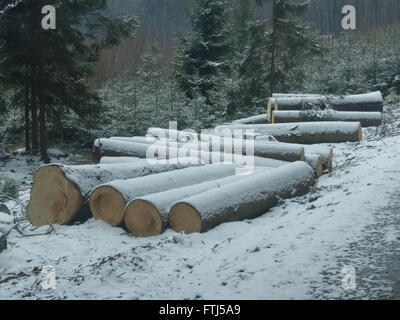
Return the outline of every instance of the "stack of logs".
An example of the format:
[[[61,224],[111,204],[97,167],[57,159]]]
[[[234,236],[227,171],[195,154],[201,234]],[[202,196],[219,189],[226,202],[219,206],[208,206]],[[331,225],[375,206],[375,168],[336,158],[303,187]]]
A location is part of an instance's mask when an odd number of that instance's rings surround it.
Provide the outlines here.
[[[352,122],[360,122],[362,127],[377,126],[382,124],[383,98],[381,92],[378,91],[364,94],[341,96],[328,96],[312,94],[273,94],[269,100],[266,114],[251,117],[234,121],[233,124],[237,125],[252,124],[310,122],[329,121]]]
[[[158,128],[149,128],[146,137],[116,137],[97,139],[94,144],[93,159],[98,164],[86,165],[69,165],[53,164],[40,167],[35,173],[30,202],[27,209],[29,219],[34,226],[49,224],[71,224],[84,221],[92,216],[113,226],[120,226],[137,236],[151,236],[160,234],[169,227],[178,232],[204,232],[222,223],[256,217],[266,212],[280,200],[307,194],[322,174],[333,170],[333,151],[331,147],[320,145],[324,143],[354,142],[362,139],[362,126],[377,125],[381,122],[381,95],[373,94],[343,97],[299,96],[276,95],[270,100],[272,123],[264,116],[258,116],[219,126],[209,133],[200,135],[190,132]],[[300,115],[305,102],[321,106],[321,122],[311,117],[306,122]],[[328,104],[340,111],[322,109]],[[237,129],[245,134],[238,138]],[[250,163],[252,171],[247,170]]]

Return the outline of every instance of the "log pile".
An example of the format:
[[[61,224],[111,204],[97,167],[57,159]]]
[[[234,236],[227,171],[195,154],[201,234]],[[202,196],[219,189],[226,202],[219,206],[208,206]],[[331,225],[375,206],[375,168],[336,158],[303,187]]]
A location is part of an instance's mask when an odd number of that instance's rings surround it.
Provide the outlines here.
[[[95,154],[94,158],[96,159],[103,154],[112,154],[120,156],[125,156],[136,155],[141,154],[143,159],[147,153],[157,155],[163,154],[162,158],[168,158],[180,156],[186,156],[195,157],[197,153],[192,151],[198,151],[197,154],[206,156],[210,153],[233,153],[246,155],[249,147],[251,147],[254,156],[285,161],[303,161],[305,156],[304,151],[304,147],[300,145],[280,144],[268,141],[254,141],[253,143],[240,139],[234,139],[230,137],[223,137],[207,135],[201,137],[201,140],[192,141],[185,143],[180,143],[167,140],[161,140],[158,142],[144,146],[144,144],[126,140],[122,142],[123,148],[121,146],[121,141],[106,139],[101,139],[102,145],[100,148],[95,142]],[[148,145],[157,146],[152,153]],[[104,161],[111,161],[108,156]],[[106,144],[106,149],[103,148]]]
[[[338,111],[369,112],[383,112],[383,100],[381,92],[378,91],[365,94],[341,96],[306,95],[295,96],[291,95],[284,96],[280,95],[273,95],[271,99],[276,105],[275,110],[302,110],[310,108],[310,107],[322,109],[327,109],[329,108]]]
[[[106,156],[101,158],[100,163],[112,163],[136,161],[140,161],[140,158],[128,156],[134,154],[152,154],[158,159],[165,159],[187,157],[193,159],[197,157],[202,164],[216,163],[216,161],[223,163],[227,163],[240,162],[244,164],[254,163],[255,166],[268,167],[277,167],[283,164],[281,162],[272,160],[279,160],[284,162],[305,161],[314,168],[317,179],[322,175],[323,170],[331,170],[332,162],[332,150],[326,151],[322,147],[319,152],[318,148],[312,150],[305,145],[273,142],[260,139],[256,141],[251,142],[241,139],[234,139],[230,137],[222,137],[214,135],[201,135],[197,141],[191,141],[183,143],[166,140],[149,140],[154,142],[145,148],[142,143],[136,141],[144,142],[145,137],[127,138],[119,138],[101,139],[101,141],[106,141],[107,150],[107,154],[116,154],[120,157],[114,157]],[[95,159],[105,153],[101,147],[98,147],[98,139],[94,145]],[[243,155],[242,159],[238,159],[239,155]],[[307,155],[305,152],[305,148],[308,148]],[[321,159],[316,158],[321,155]],[[321,171],[321,162],[323,168]],[[251,150],[248,149],[250,144]]]
[[[315,121],[341,121],[360,122],[363,127],[374,126],[379,126],[382,122],[383,102],[382,93],[379,91],[364,94],[339,96],[312,94],[287,94],[275,93],[269,99],[266,114],[256,115],[248,118],[235,120],[231,124],[255,124],[278,123]]]
[[[53,164],[40,167],[34,174],[30,200],[27,209],[28,220],[35,226],[40,226],[48,224],[67,224],[76,221],[84,220],[88,214],[88,209],[87,200],[90,193],[96,186],[115,180],[139,177],[188,167],[190,165],[181,163],[173,164],[164,164],[150,165],[146,163],[134,163],[123,163],[92,165],[69,165]]]
[[[138,197],[157,192],[161,192],[166,190],[217,179],[229,176],[235,175],[236,169],[234,165],[217,165],[208,165],[200,167],[193,167],[141,177],[140,178],[115,180],[96,187],[91,193],[89,199],[90,208],[93,216],[113,226],[120,225],[124,217],[124,211],[126,204]]]
[[[214,189],[217,189],[227,184],[239,181],[247,177],[243,175],[234,175],[224,178],[205,182],[179,188],[168,190],[162,192],[150,194],[140,197],[138,197],[127,204],[124,216],[124,221],[127,228],[132,234],[143,237],[161,234],[163,232],[168,228],[168,220],[169,212],[174,203],[186,198]]]
[[[191,131],[180,131],[173,129],[149,128],[146,136],[100,138],[94,142],[93,161],[99,164],[87,165],[71,165],[53,164],[40,167],[34,174],[34,181],[27,210],[28,218],[35,227],[50,224],[70,224],[93,217],[114,226],[124,227],[135,236],[142,237],[158,235],[170,228],[178,232],[205,232],[222,223],[257,217],[272,208],[279,200],[303,195],[309,192],[316,180],[325,173],[333,170],[333,148],[324,144],[361,141],[362,137],[362,127],[379,126],[382,122],[382,95],[378,93],[342,97],[307,94],[274,94],[269,101],[266,114],[238,120],[218,126],[214,130],[201,134]],[[314,110],[302,110],[306,107],[312,106]]]

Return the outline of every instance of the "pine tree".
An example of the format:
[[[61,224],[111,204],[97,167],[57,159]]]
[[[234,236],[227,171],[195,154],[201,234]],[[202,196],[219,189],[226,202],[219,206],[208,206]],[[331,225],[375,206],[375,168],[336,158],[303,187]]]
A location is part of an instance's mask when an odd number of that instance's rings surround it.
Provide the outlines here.
[[[107,7],[107,0],[70,1],[66,0],[53,1],[53,5],[56,9],[57,19],[56,29],[43,29],[41,23],[44,16],[41,11],[44,6],[50,3],[46,0],[27,1],[29,0],[13,1],[9,0],[0,9],[0,54],[2,58],[0,62],[0,69],[2,73],[0,81],[24,93],[25,121],[29,121],[28,103],[30,108],[32,127],[32,150],[37,151],[37,132],[39,127],[39,138],[41,156],[43,161],[48,162],[47,149],[47,118],[59,118],[72,111],[82,117],[93,115],[100,110],[101,103],[96,93],[90,89],[85,81],[99,57],[99,53],[103,49],[118,44],[121,38],[131,36],[138,23],[132,18],[110,18],[99,13]],[[28,130],[29,126],[27,122],[24,127]],[[28,148],[29,141],[25,141]]]

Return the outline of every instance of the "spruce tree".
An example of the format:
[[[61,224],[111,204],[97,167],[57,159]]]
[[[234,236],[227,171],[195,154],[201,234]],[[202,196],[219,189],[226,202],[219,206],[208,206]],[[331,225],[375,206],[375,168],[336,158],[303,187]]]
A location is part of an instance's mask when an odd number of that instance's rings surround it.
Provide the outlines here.
[[[43,162],[48,162],[47,149],[47,119],[64,117],[68,112],[74,112],[82,117],[96,115],[100,110],[101,103],[96,93],[87,86],[86,80],[99,57],[101,50],[118,44],[123,37],[131,36],[137,25],[136,20],[130,17],[118,18],[105,17],[101,12],[107,8],[107,0],[94,0],[78,1],[60,0],[56,1],[40,0],[32,1],[28,0],[10,1],[2,2],[0,9],[0,70],[2,70],[0,81],[13,88],[18,92],[24,92],[29,101],[24,100],[23,107],[30,106],[32,147],[33,152],[37,149],[37,133],[39,123],[40,151]],[[41,12],[43,7],[50,4],[56,8],[56,29],[43,29],[42,20],[44,16]],[[25,109],[25,121],[29,121],[29,112]],[[29,126],[26,122],[25,127],[27,131]]]
[[[288,79],[294,75],[291,72],[297,68],[299,64],[305,63],[303,61],[313,55],[320,53],[320,48],[318,44],[310,35],[308,26],[301,22],[300,18],[305,14],[309,6],[309,1],[302,3],[293,3],[287,0],[272,0],[272,15],[270,23],[270,31],[267,33],[268,47],[270,54],[270,64],[268,80],[269,84],[269,94],[273,94],[276,89],[281,90],[285,90]]]
[[[291,89],[294,81],[291,79],[296,79],[296,85],[301,85],[302,78],[298,76],[304,61],[313,55],[320,53],[320,49],[317,43],[310,34],[308,28],[300,19],[307,9],[309,3],[293,3],[287,0],[256,0],[257,5],[262,5],[265,1],[271,4],[271,14],[268,20],[262,20],[255,18],[247,24],[248,37],[238,70],[236,92],[231,93],[233,110],[239,110],[243,108],[252,108],[254,112],[264,109],[267,98],[275,91],[287,91]]]
[[[197,88],[209,104],[210,102],[208,94],[214,87],[213,77],[217,76],[227,68],[225,61],[226,56],[229,51],[227,20],[227,3],[222,0],[197,0],[191,16],[192,31],[187,35],[180,38],[180,45],[178,51],[177,68],[176,77],[181,88],[189,98],[195,98]]]

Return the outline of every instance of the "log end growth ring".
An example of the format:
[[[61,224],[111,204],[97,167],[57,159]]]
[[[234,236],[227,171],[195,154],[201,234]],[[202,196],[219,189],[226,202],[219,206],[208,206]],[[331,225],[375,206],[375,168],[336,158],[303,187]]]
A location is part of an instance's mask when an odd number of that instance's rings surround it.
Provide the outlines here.
[[[30,201],[27,207],[27,213],[29,221],[35,226],[42,226],[48,224],[65,224],[71,221],[81,206],[82,202],[82,197],[79,188],[71,181],[66,177],[59,165],[50,165],[39,168],[34,175],[34,183],[32,189]]]
[[[126,205],[124,197],[117,190],[112,187],[108,186],[102,186],[95,189],[90,196],[89,203],[91,211],[93,215],[96,219],[101,220],[107,223],[112,226],[116,226],[122,223],[125,206]]]
[[[183,232],[187,234],[201,232],[202,226],[200,213],[192,206],[187,203],[181,202],[176,204],[171,208],[169,216],[169,224],[172,229],[177,232]]]
[[[140,237],[147,237],[162,234],[162,220],[160,215],[157,209],[154,205],[147,201],[140,199],[138,199],[131,202],[127,207],[125,211],[125,219],[124,217],[125,224],[129,231],[134,235]]]

